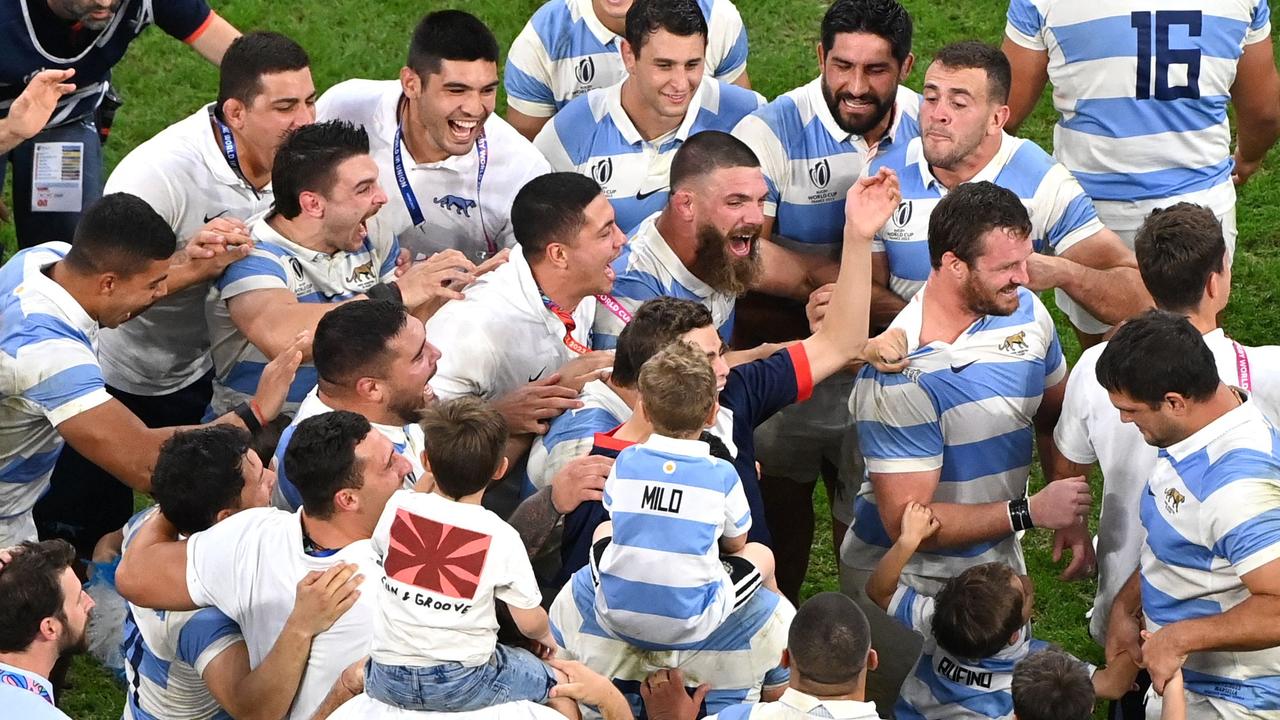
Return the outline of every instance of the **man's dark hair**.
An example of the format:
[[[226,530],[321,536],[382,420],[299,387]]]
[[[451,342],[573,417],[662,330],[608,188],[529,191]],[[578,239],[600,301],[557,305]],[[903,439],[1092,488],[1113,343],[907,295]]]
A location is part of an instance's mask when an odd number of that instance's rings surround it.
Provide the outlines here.
[[[319,378],[326,383],[346,387],[363,377],[383,377],[389,357],[388,347],[392,339],[407,326],[409,316],[403,306],[388,300],[364,300],[340,305],[324,315],[318,322],[313,342],[313,359]]]
[[[75,560],[75,549],[64,540],[56,539],[39,542],[24,542],[12,551],[12,558],[0,568],[0,653],[17,653],[25,651],[38,636],[41,623],[45,618],[56,617],[65,624],[67,620],[63,607],[65,599],[61,583],[62,574]]]
[[[461,10],[442,10],[429,13],[421,19],[415,29],[411,40],[406,64],[421,78],[439,72],[443,61],[471,61],[484,60],[496,63],[499,56],[499,46],[491,30],[476,16]]]
[[[304,125],[292,132],[278,150],[272,171],[272,182],[274,194],[274,212],[287,219],[297,217],[301,212],[299,196],[304,190],[325,195],[331,191],[336,181],[336,168],[350,157],[369,154],[369,140],[365,129],[340,120]]]
[[[508,424],[499,412],[483,400],[473,397],[462,397],[454,400],[432,404],[424,411],[421,423],[426,445],[426,455],[437,486],[449,497],[457,499],[479,492],[489,485],[503,458],[503,448],[508,436]]]
[[[1049,648],[1029,655],[1014,666],[1012,682],[1012,695],[1014,712],[1018,720],[1088,720],[1092,717],[1095,703],[1095,692],[1089,672],[1083,663],[1057,648]]]
[[[1023,614],[1024,599],[1022,594],[1012,588],[1011,582],[1015,576],[1014,571],[1005,563],[991,562],[971,567],[948,580],[935,598],[935,611],[931,629],[936,642],[947,652],[964,659],[979,660],[993,656],[1008,644],[1013,635],[1026,623]]]
[[[149,204],[134,195],[123,193],[112,193],[102,197],[83,212],[74,232],[72,245],[64,260],[68,267],[83,275],[113,273],[126,278],[143,271],[153,262],[170,258],[177,251],[177,238],[172,229]]]
[[[320,520],[331,518],[335,512],[334,495],[342,489],[357,489],[363,486],[362,463],[355,454],[356,447],[372,430],[370,423],[361,415],[347,411],[333,411],[305,419],[297,425],[285,451],[284,463],[286,475],[299,491],[304,509],[308,516]]]
[[[934,62],[951,69],[979,69],[984,71],[987,79],[989,100],[997,104],[1007,104],[1011,83],[1011,67],[1008,59],[1000,49],[978,41],[963,41],[945,46],[934,56]]]
[[[871,643],[869,624],[863,612],[851,598],[839,592],[821,592],[802,603],[790,625],[787,648],[793,663],[792,670],[805,680],[824,685],[846,685],[854,681],[864,669]]]
[[[618,336],[611,379],[617,385],[627,388],[634,388],[638,380],[640,369],[646,361],[687,332],[712,325],[713,319],[709,309],[699,303],[689,300],[670,297],[658,297],[645,302],[634,312],[631,322],[624,327]]]
[[[912,19],[906,9],[896,0],[837,0],[827,10],[821,23],[821,41],[824,52],[830,52],[834,45],[836,35],[846,33],[864,33],[881,37],[890,44],[893,57],[901,66],[911,52],[913,31]]]
[[[701,35],[705,41],[708,36],[708,28],[706,19],[696,0],[635,0],[626,14],[625,25],[625,38],[631,47],[633,53],[638,56],[650,37],[661,29],[677,36],[684,37]]]
[[[224,509],[239,509],[244,480],[242,465],[252,442],[248,432],[227,424],[176,432],[162,444],[152,475],[152,494],[164,515],[180,533],[187,535],[207,529],[215,523],[217,514]]]
[[[963,183],[949,193],[938,202],[929,219],[928,238],[931,266],[935,269],[940,268],[944,253],[951,252],[970,266],[985,253],[983,237],[992,230],[1007,229],[1029,236],[1031,229],[1030,218],[1021,200],[1011,191],[987,181]]]
[[[1226,258],[1226,246],[1221,225],[1211,210],[1197,205],[1181,202],[1167,208],[1154,210],[1144,222],[1135,237],[1135,249],[1139,270],[1145,284],[1159,308],[1173,312],[1186,313],[1198,307],[1203,297],[1210,274],[1223,272]]]
[[[1168,393],[1176,393],[1192,401],[1207,401],[1217,390],[1220,380],[1212,352],[1205,343],[1201,334],[1185,316],[1161,310],[1150,310],[1122,324],[1097,359],[1096,373],[1099,384],[1109,392],[1119,393],[1154,408],[1160,405]]]
[[[237,38],[228,46],[219,67],[219,90],[217,106],[220,110],[226,101],[234,98],[248,106],[262,90],[262,77],[266,75],[302,70],[310,67],[310,60],[305,50],[291,38],[277,32],[260,31],[248,33]]]
[[[744,142],[727,133],[713,130],[706,130],[695,134],[688,138],[676,152],[672,160],[670,175],[670,188],[676,190],[717,170],[742,167],[761,167],[757,156]]]
[[[570,244],[585,223],[585,208],[602,193],[600,186],[590,178],[575,172],[554,172],[533,178],[521,188],[514,199],[511,211],[512,230],[523,251],[527,261],[534,263],[540,259],[549,244],[556,242]]]

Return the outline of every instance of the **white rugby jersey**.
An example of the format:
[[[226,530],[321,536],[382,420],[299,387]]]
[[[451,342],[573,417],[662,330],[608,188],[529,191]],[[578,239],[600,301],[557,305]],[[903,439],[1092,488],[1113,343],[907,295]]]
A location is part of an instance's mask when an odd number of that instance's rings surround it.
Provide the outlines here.
[[[577,172],[592,178],[599,184],[615,210],[617,225],[628,234],[646,218],[665,207],[668,198],[670,166],[675,153],[688,137],[704,130],[730,131],[742,118],[764,104],[763,97],[753,91],[712,79],[704,79],[691,99],[684,119],[675,131],[649,141],[643,138],[621,105],[621,83],[594,90],[568,104],[546,124],[535,139],[535,144],[556,171]]]
[[[1145,442],[1135,425],[1123,423],[1106,390],[1096,380],[1096,363],[1107,343],[1102,343],[1083,352],[1073,369],[1066,388],[1061,415],[1054,433],[1055,446],[1071,462],[1088,465],[1098,462],[1104,483],[1097,542],[1099,580],[1090,627],[1091,635],[1103,643],[1114,596],[1137,568],[1144,539],[1139,512],[1147,481],[1156,465],[1157,450]],[[1228,338],[1220,328],[1204,335],[1204,341],[1213,353],[1221,381],[1250,392],[1250,401],[1275,424],[1280,420],[1280,346],[1245,347]]]
[[[658,231],[656,221],[661,213],[656,213],[644,221],[633,233],[612,266],[616,275],[611,296],[622,310],[602,302],[598,305],[593,332],[593,340],[595,349],[615,349],[617,336],[643,302],[658,297],[672,297],[691,300],[705,306],[711,311],[713,322],[722,338],[727,340],[731,337],[736,297],[716,291],[689,271]]]
[[[734,135],[745,142],[759,158],[768,188],[764,213],[776,219],[774,232],[798,242],[820,246],[842,243],[844,220],[845,196],[870,159],[906,143],[919,135],[918,115],[921,98],[914,90],[899,85],[890,125],[881,141],[870,147],[861,136],[851,134],[837,124],[823,95],[820,76],[805,85],[787,92],[740,121],[733,131]]]
[[[601,23],[593,8],[592,0],[550,0],[536,11],[513,42],[508,54],[503,80],[510,107],[526,115],[537,117],[550,117],[578,95],[619,82],[627,76],[621,56],[622,37],[615,34]],[[705,75],[733,83],[746,69],[748,50],[747,34],[738,10],[730,0],[697,0],[708,26],[705,67]]]
[[[227,304],[233,297],[256,290],[285,289],[294,293],[300,303],[334,303],[354,298],[379,282],[393,281],[399,246],[393,238],[387,247],[368,237],[356,252],[341,251],[330,255],[298,245],[277,232],[265,216],[252,224],[251,232],[255,245],[250,255],[232,264],[214,284],[207,310],[216,375],[212,405],[213,417],[223,414],[254,394],[263,369],[270,360],[242,334],[232,321]],[[318,380],[313,364],[305,363],[299,367],[287,397],[284,411],[292,413]]]
[[[1235,205],[1227,105],[1243,47],[1270,37],[1269,7],[1266,0],[1119,0],[1105,3],[1056,0],[1010,0],[1005,36],[1022,47],[1047,53],[1055,107],[1060,115],[1054,134],[1054,155],[1075,175],[1115,230],[1134,231],[1153,209],[1184,201],[1205,205],[1222,217]]]
[[[311,417],[334,411],[320,399],[318,387],[313,387],[301,402],[290,423],[282,432],[273,456],[277,481],[272,493],[272,503],[275,507],[292,512],[302,507],[302,497],[296,486],[288,479],[285,463],[285,454],[292,436],[301,422]],[[411,490],[424,473],[421,458],[422,453],[425,449],[425,439],[421,426],[415,422],[401,426],[381,424],[370,421],[371,427],[382,433],[392,444],[396,451],[410,461],[411,471],[404,479],[404,487]]]
[[[516,247],[506,264],[487,274],[465,291],[465,300],[448,302],[426,324],[427,339],[441,351],[436,374],[429,382],[437,397],[445,400],[470,395],[492,400],[535,380],[551,375],[578,353],[565,343],[566,327],[546,306],[521,249]],[[591,326],[596,310],[596,298],[588,295],[571,313],[576,326],[572,333],[573,342],[587,348],[591,347]]]
[[[1161,450],[1141,501],[1140,514],[1146,533],[1140,564],[1142,604],[1146,628],[1153,633],[1170,623],[1225,613],[1250,595],[1241,577],[1280,558],[1280,435],[1252,401],[1246,401],[1187,438]],[[1241,717],[1280,717],[1277,677],[1280,673],[1280,647],[1247,652],[1226,650],[1190,653],[1182,668],[1186,692],[1209,697],[1238,705]]]
[[[1080,241],[1104,229],[1090,199],[1069,172],[1031,141],[1003,134],[1001,144],[993,158],[970,182],[988,181],[1014,192],[1026,207],[1032,223],[1031,239],[1036,251],[1048,254],[1061,254]],[[931,270],[928,242],[928,226],[932,211],[948,191],[934,176],[924,155],[922,141],[918,138],[868,163],[867,174],[873,174],[883,167],[893,170],[899,179],[903,197],[899,207],[877,234],[873,244],[873,252],[887,253],[891,291],[908,300],[925,285]]]
[[[877,720],[879,716],[874,703],[867,701],[833,700],[819,698],[788,687],[777,701],[729,706],[707,720],[723,720],[807,720],[812,717],[825,718],[829,720]]]
[[[517,192],[531,179],[551,171],[546,161],[533,145],[496,114],[491,114],[484,124],[483,141],[478,140],[470,152],[437,162],[417,163],[397,136],[402,89],[398,80],[381,81],[354,79],[337,84],[325,92],[317,102],[317,121],[342,120],[364,127],[369,135],[370,154],[378,165],[380,181],[389,201],[379,212],[376,232],[391,234],[418,257],[447,249],[459,249],[475,262],[515,243],[509,212]],[[396,150],[399,149],[401,174],[397,172]]]
[[[1034,293],[1019,287],[1019,307],[1010,316],[982,316],[950,344],[939,341],[919,346],[925,291],[918,292],[890,326],[906,330],[912,365],[901,373],[882,373],[867,365],[859,374],[849,403],[869,473],[941,472],[933,501],[949,503],[984,503],[1016,499],[1026,493],[1035,438],[1033,421],[1045,390],[1066,378],[1067,368],[1052,317]],[[906,574],[940,583],[973,565],[993,561],[1005,562],[1020,573],[1026,573],[1022,550],[1016,534],[967,546],[917,552],[906,566]],[[855,500],[853,526],[841,549],[842,561],[854,568],[870,570],[892,544],[876,507],[873,487],[868,477]]]
[[[218,704],[203,679],[203,673],[211,662],[227,649],[244,641],[238,626],[217,608],[178,612],[147,609],[129,603],[125,623],[123,647],[127,684],[123,720],[230,720],[231,716]],[[125,526],[124,548],[128,548],[139,527],[158,509],[154,506],[135,515]]]
[[[322,556],[305,553],[300,513],[288,513],[272,508],[252,508],[237,513],[188,539],[186,581],[192,601],[199,606],[217,608],[239,625],[247,645],[251,667],[259,667],[280,634],[295,604],[297,583],[311,571],[323,571],[340,562],[357,564],[360,573],[371,582],[383,574],[370,540],[359,540]],[[289,714],[289,720],[308,720],[346,667],[369,652],[378,592],[383,590],[364,587],[353,606],[313,640],[306,668]]]
[[[0,270],[0,519],[28,516],[36,501],[47,491],[54,466],[65,443],[56,426],[112,399],[107,393],[96,353],[99,325],[66,290],[45,274],[44,269],[63,259],[70,248],[68,243],[50,242],[17,252]],[[21,537],[7,540],[19,541],[31,538]]]
[[[640,686],[648,675],[658,669],[679,668],[691,690],[706,682],[712,687],[704,699],[708,715],[744,702],[758,702],[762,689],[784,687],[790,679],[790,671],[779,663],[795,608],[784,598],[764,588],[758,589],[744,605],[734,612],[709,636],[693,649],[660,651],[639,649],[610,634],[597,621],[594,602],[595,590],[589,566],[576,572],[557,596],[548,611],[553,635],[561,648],[556,657],[580,661],[611,680],[629,701],[636,716],[642,717]],[[581,706],[585,720],[598,720],[601,716],[593,707]]]
[[[232,167],[211,124],[212,102],[144,142],[123,158],[106,181],[104,193],[125,192],[144,199],[176,233],[180,249],[204,224],[220,216],[246,221],[269,210],[274,199],[270,186],[256,191]],[[175,392],[200,378],[212,368],[209,335],[204,306],[210,283],[201,283],[164,297],[119,328],[104,328],[100,335],[100,358],[107,384],[135,395],[153,396]]]

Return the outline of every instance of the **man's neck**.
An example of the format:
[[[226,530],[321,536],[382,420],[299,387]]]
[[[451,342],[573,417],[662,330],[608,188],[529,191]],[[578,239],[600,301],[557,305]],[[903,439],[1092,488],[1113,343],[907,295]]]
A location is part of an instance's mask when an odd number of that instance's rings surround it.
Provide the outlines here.
[[[235,142],[237,161],[241,173],[256,192],[270,185],[274,158],[274,149],[260,149],[247,140],[233,128],[228,126]],[[221,146],[221,138],[219,133],[215,132],[215,139]]]
[[[1242,400],[1233,389],[1224,383],[1219,383],[1217,390],[1211,398],[1203,402],[1192,402],[1190,412],[1183,427],[1185,435],[1176,442],[1182,442],[1242,404]]]
[[[621,425],[613,435],[614,439],[635,443],[645,442],[653,433],[652,426],[642,413],[634,412],[630,418]]]
[[[922,320],[918,344],[922,346],[938,341],[951,344],[969,327],[982,316],[969,311],[962,293],[950,283],[943,281],[935,269],[921,292],[925,293],[923,297]]]
[[[1187,314],[1187,318],[1196,329],[1204,336],[1220,328],[1217,317],[1217,313],[1206,309],[1203,305]]]
[[[319,222],[312,220],[301,214],[294,218],[288,219],[278,214],[273,214],[267,218],[267,224],[283,237],[296,245],[321,253],[332,255],[337,252],[325,240],[324,234]]]
[[[97,311],[94,307],[92,301],[96,294],[96,278],[86,277],[76,272],[67,266],[65,261],[59,261],[44,269],[46,276],[65,290],[72,298],[96,323],[99,319]]]
[[[861,136],[865,144],[869,147],[877,145],[886,135],[896,115],[896,103],[895,105],[876,126],[865,132]]]
[[[371,532],[357,527],[360,523],[351,514],[337,511],[329,519],[321,520],[308,516],[304,508],[301,514],[302,527],[305,534],[318,549],[331,550],[339,550],[354,542],[367,539],[371,536]]]
[[[457,498],[452,497],[446,494],[438,483],[433,486],[432,493],[446,500],[463,504],[477,505],[478,506],[482,504],[482,500],[485,493],[483,490],[469,495]]]
[[[637,389],[624,387],[617,384],[613,381],[612,377],[608,377],[604,381],[607,386],[630,408],[634,410],[638,397],[638,393]]]
[[[803,678],[797,676],[793,667],[789,688],[819,700],[830,701],[848,701],[865,702],[865,680],[858,682],[854,687],[845,687],[830,685],[810,683]]]
[[[14,653],[0,653],[0,662],[36,675],[48,680],[58,656],[53,643],[36,641],[25,651]]]
[[[544,294],[561,309],[569,313],[573,313],[585,295],[572,289],[568,278],[551,268],[540,264],[536,267],[531,264],[530,268],[535,282],[540,290]]]
[[[683,223],[678,219],[669,207],[664,209],[655,222],[655,228],[663,240],[687,269],[692,267],[696,258],[698,242],[695,229],[691,225]]]
[[[319,382],[318,397],[323,404],[335,411],[339,410],[351,412],[361,415],[371,423],[392,426],[401,426],[408,424],[398,417],[385,406],[343,391],[343,389],[335,388],[325,381]]]
[[[624,81],[620,94],[621,105],[624,112],[630,119],[641,137],[646,141],[651,141],[675,130],[684,122],[685,117],[671,118],[663,117],[654,112],[642,99],[634,82],[629,79]],[[691,103],[686,113],[693,110]]]
[[[403,135],[404,146],[401,150],[407,152],[410,157],[403,158],[406,167],[414,164],[425,163],[434,163],[444,161],[450,157],[450,153],[439,147],[431,139],[425,128],[422,124],[416,121],[417,114],[414,107],[414,100],[405,97],[401,102],[398,109],[398,119]]]
[[[999,150],[1003,140],[1003,132],[993,136],[985,137],[976,149],[968,156],[960,161],[952,168],[943,168],[931,165],[930,170],[936,180],[943,185],[946,189],[951,190],[964,183],[970,181],[989,164]]]

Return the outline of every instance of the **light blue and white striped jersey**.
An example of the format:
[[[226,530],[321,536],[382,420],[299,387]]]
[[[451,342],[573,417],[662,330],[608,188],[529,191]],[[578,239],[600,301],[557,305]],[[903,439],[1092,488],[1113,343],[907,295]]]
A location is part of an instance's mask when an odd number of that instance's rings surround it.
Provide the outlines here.
[[[1069,172],[1032,141],[1004,134],[995,156],[970,182],[988,181],[1014,192],[1026,207],[1032,223],[1031,239],[1037,252],[1060,254],[1075,244],[1104,229],[1090,199]],[[931,269],[928,242],[928,226],[932,211],[948,191],[933,175],[923,153],[923,141],[918,138],[873,160],[866,169],[869,175],[886,166],[898,175],[903,196],[899,207],[876,236],[872,251],[887,253],[891,290],[904,299],[909,299],[925,284]]]
[[[792,688],[788,687],[777,701],[736,705],[726,708],[713,716],[709,716],[707,720],[811,720],[818,717],[827,720],[878,720],[879,716],[873,702],[821,699]]]
[[[639,688],[649,673],[661,668],[679,668],[692,688],[706,682],[712,689],[705,698],[706,714],[714,714],[732,705],[759,701],[762,688],[772,689],[787,685],[790,671],[779,664],[795,609],[786,599],[764,588],[759,588],[744,605],[734,612],[704,640],[685,650],[643,650],[613,636],[598,623],[595,607],[596,590],[589,567],[582,567],[556,597],[549,610],[551,630],[561,650],[556,656],[579,661],[613,681],[628,700],[636,717],[644,717]],[[596,720],[601,716],[593,707],[581,706],[585,720]]]
[[[388,238],[389,247],[383,247],[367,237],[361,248],[354,252],[341,251],[331,255],[298,245],[277,232],[264,216],[251,226],[254,248],[249,256],[233,263],[215,282],[207,310],[215,369],[214,392],[212,403],[213,416],[224,414],[254,394],[263,369],[269,360],[232,322],[227,302],[239,295],[253,291],[282,289],[294,292],[299,303],[334,303],[350,299],[380,282],[393,280],[399,245],[394,238]],[[298,370],[287,397],[284,412],[294,412],[309,390],[316,385],[317,375],[313,365],[305,362]]]
[[[768,186],[764,214],[776,218],[774,233],[802,243],[818,246],[838,244],[843,238],[845,195],[862,172],[868,159],[908,142],[919,135],[918,113],[921,99],[917,92],[899,86],[891,123],[884,137],[873,148],[860,136],[850,134],[837,124],[823,95],[820,77],[784,94],[742,120],[732,132],[757,154]]]
[[[554,171],[578,172],[595,180],[613,205],[618,226],[628,234],[646,218],[665,207],[668,199],[670,166],[675,153],[688,137],[704,130],[730,131],[742,118],[763,105],[763,98],[756,92],[705,77],[691,99],[685,118],[675,131],[649,141],[643,139],[622,106],[620,96],[622,83],[594,90],[568,104],[543,127],[533,143],[547,159]]]
[[[567,410],[550,421],[547,432],[536,439],[530,451],[527,467],[528,485],[523,492],[527,496],[550,485],[553,476],[571,460],[589,454],[596,434],[612,431],[631,417],[633,409],[603,380],[594,380],[586,384],[577,399],[584,404],[581,408]]]
[[[595,598],[598,621],[617,636],[645,649],[685,648],[708,637],[730,613],[734,599],[733,583],[720,558],[719,539],[740,537],[748,532],[753,518],[735,465],[711,456],[709,446],[702,441],[675,439],[655,434],[643,443],[621,451],[604,486],[603,504],[612,522],[613,534],[598,563],[600,588]]]
[[[940,472],[933,502],[972,504],[1011,500],[1025,495],[1034,444],[1033,420],[1046,389],[1066,380],[1067,367],[1052,318],[1033,291],[1019,287],[1019,308],[1009,316],[984,316],[971,325],[951,345],[938,341],[920,347],[918,343],[923,319],[923,302],[927,289],[918,292],[890,326],[906,331],[912,366],[900,373],[881,373],[868,366],[859,372],[850,403],[868,473]],[[995,561],[1004,562],[1025,575],[1023,553],[1015,534],[965,547],[915,553],[904,572],[921,580],[926,592],[972,565]],[[855,502],[854,531],[842,546],[842,560],[854,568],[871,570],[891,544],[876,506],[870,479],[865,480]]]
[[[1013,720],[1012,682],[1014,665],[1031,654],[1049,648],[1049,644],[1031,638],[1029,624],[1020,629],[1018,641],[1003,648],[995,656],[979,659],[957,657],[938,646],[932,631],[935,608],[934,598],[918,592],[909,586],[900,584],[888,607],[888,614],[896,621],[924,637],[922,653],[913,671],[904,681],[899,698],[894,708],[894,716],[900,720],[919,720],[938,718],[990,718],[994,720]]]
[[[26,515],[49,487],[49,478],[65,442],[56,428],[60,423],[109,401],[97,355],[98,325],[66,290],[45,274],[43,270],[64,258],[71,245],[52,241],[17,253],[0,270],[0,520]],[[5,538],[15,542],[32,538]]]
[[[143,608],[130,603],[125,620],[123,647],[127,685],[123,720],[230,720],[231,716],[220,707],[201,677],[209,663],[225,650],[243,641],[239,626],[216,608],[204,608],[196,611],[172,612]],[[126,525],[123,547],[127,549],[141,524],[156,511],[154,506],[135,515]]]
[[[510,108],[532,117],[550,117],[578,95],[619,82],[627,76],[621,56],[622,38],[604,26],[594,12],[592,0],[550,0],[535,12],[510,47],[504,72],[504,84]],[[746,70],[748,51],[747,34],[738,10],[730,0],[698,0],[708,27],[705,67],[706,75],[732,83]]]
[[[273,456],[277,481],[272,493],[272,503],[275,507],[290,512],[298,510],[302,505],[302,497],[298,489],[288,478],[285,463],[285,455],[293,434],[302,421],[334,410],[319,397],[319,387],[314,387],[301,402],[290,423],[281,434]],[[401,426],[380,424],[370,421],[371,427],[379,431],[390,441],[397,452],[410,462],[411,471],[404,479],[404,487],[410,490],[424,473],[421,456],[425,448],[425,439],[420,424],[412,423]]]
[[[1248,598],[1250,593],[1240,578],[1280,557],[1280,436],[1253,401],[1246,401],[1182,441],[1160,450],[1141,505],[1141,519],[1147,534],[1140,565],[1143,612],[1150,632],[1175,622],[1225,613]],[[1250,652],[1226,651],[1191,653],[1182,668],[1186,691],[1241,705],[1253,717],[1280,717],[1280,647]]]
[[[1006,36],[1023,47],[1047,53],[1055,107],[1060,115],[1054,137],[1054,155],[1074,174],[1098,206],[1109,227],[1121,231],[1136,230],[1151,210],[1183,200],[1207,206],[1221,217],[1235,204],[1227,107],[1243,47],[1267,39],[1271,33],[1267,0],[1120,0],[1105,3],[1058,0],[1010,0]]]
[[[640,223],[612,266],[616,276],[611,295],[623,309],[621,313],[602,302],[598,304],[592,338],[594,349],[615,349],[618,335],[642,302],[659,297],[672,297],[691,300],[707,307],[721,337],[728,341],[732,333],[736,297],[715,290],[693,274],[676,255],[657,230],[656,221],[661,213],[656,213]]]

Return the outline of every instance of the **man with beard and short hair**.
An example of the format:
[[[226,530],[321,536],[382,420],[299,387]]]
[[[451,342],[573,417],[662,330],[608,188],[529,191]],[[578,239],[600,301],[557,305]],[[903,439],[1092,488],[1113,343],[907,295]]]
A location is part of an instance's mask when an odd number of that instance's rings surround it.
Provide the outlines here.
[[[345,410],[362,415],[410,462],[411,470],[404,478],[404,485],[411,488],[424,475],[421,457],[425,444],[417,419],[431,396],[428,380],[433,376],[441,353],[427,340],[423,323],[414,320],[404,307],[387,300],[368,300],[345,304],[324,315],[317,324],[312,352],[319,383],[303,400],[290,425],[282,433],[275,453],[277,481],[272,504],[292,512],[303,504],[298,489],[288,480],[284,458],[294,431],[304,419],[335,410]]]
[[[835,282],[844,222],[846,194],[871,159],[916,137],[920,95],[902,85],[913,67],[911,15],[895,0],[836,0],[823,17],[817,53],[820,75],[808,84],[788,92],[741,121],[732,132],[756,152],[768,185],[759,251],[762,274],[752,291],[738,301],[735,344],[741,347],[804,338],[811,330],[801,304],[822,284]],[[831,501],[832,545],[837,547],[852,517],[852,501],[863,472],[846,406],[854,380],[842,371],[814,389],[812,401],[782,411],[757,431],[762,489],[773,529],[779,588],[797,603],[815,533],[813,493],[820,478]],[[874,329],[888,322],[877,310],[885,301],[874,285],[871,303]]]
[[[0,118],[8,114],[11,104],[42,69],[75,71],[69,81],[76,89],[62,96],[38,133],[0,155],[0,185],[4,185],[5,166],[13,163],[13,207],[19,248],[49,241],[70,242],[81,213],[102,195],[103,158],[102,145],[104,127],[99,127],[98,111],[109,91],[111,72],[137,37],[151,24],[187,44],[215,66],[240,32],[210,9],[207,0],[14,0],[0,4]],[[76,196],[49,197],[36,181],[36,166],[51,161],[78,165],[81,181]]]
[[[48,677],[59,658],[87,651],[87,629],[95,603],[83,588],[72,567],[75,560],[75,550],[62,539],[39,542],[26,542],[0,554],[0,702],[8,716],[28,720],[70,720],[54,704],[53,689]]]
[[[1014,191],[1027,207],[1032,223],[1031,238],[1036,254],[1027,259],[1028,287],[1037,292],[1055,287],[1059,301],[1068,296],[1090,313],[1108,323],[1118,322],[1150,305],[1150,298],[1142,286],[1132,251],[1099,220],[1091,200],[1068,170],[1031,141],[1009,136],[1003,129],[1009,114],[1010,68],[1007,58],[996,48],[974,41],[951,44],[940,50],[925,73],[924,103],[920,111],[921,137],[871,162],[871,169],[886,167],[901,175],[905,202],[878,235],[875,282],[892,292],[901,308],[931,275],[926,247],[931,214],[941,198],[965,182],[989,181]],[[1083,343],[1092,345],[1099,338],[1083,333],[1086,326],[1071,318]]]
[[[705,131],[692,136],[676,152],[671,165],[671,193],[665,209],[642,222],[613,266],[616,276],[612,292],[598,303],[592,340],[596,349],[613,349],[619,332],[630,320],[632,313],[647,299],[664,296],[691,299],[708,307],[722,339],[731,340],[735,300],[751,285],[759,269],[757,242],[762,221],[761,207],[767,188],[756,157],[743,142],[724,132]]]
[[[402,246],[417,255],[455,248],[477,263],[516,243],[509,213],[516,193],[531,179],[551,170],[534,146],[494,112],[498,85],[498,45],[490,29],[474,15],[458,10],[443,10],[425,15],[416,27],[398,80],[381,81],[356,79],[334,85],[318,100],[317,111],[319,120],[342,119],[364,127],[371,137],[370,151],[390,195],[377,229],[397,237]]]
[[[1051,315],[1027,287],[1032,223],[1022,202],[1013,192],[986,181],[961,185],[941,200],[930,218],[928,242],[932,271],[925,286],[890,325],[905,330],[911,366],[899,375],[863,368],[849,402],[869,475],[855,503],[855,519],[840,550],[841,589],[861,604],[872,625],[873,645],[893,649],[868,681],[868,694],[886,714],[921,650],[921,636],[903,628],[866,596],[865,585],[874,567],[899,534],[904,509],[911,501],[928,505],[941,522],[941,530],[925,542],[907,566],[901,580],[924,594],[936,594],[943,582],[971,565],[995,561],[1007,563],[1022,575],[1026,570],[1017,531],[1035,527],[1060,529],[1078,526],[1089,507],[1089,485],[1080,477],[1058,479],[1028,499],[1026,495],[1034,445],[1045,449],[1041,462],[1050,463],[1051,439],[1066,385],[1067,367]]]

